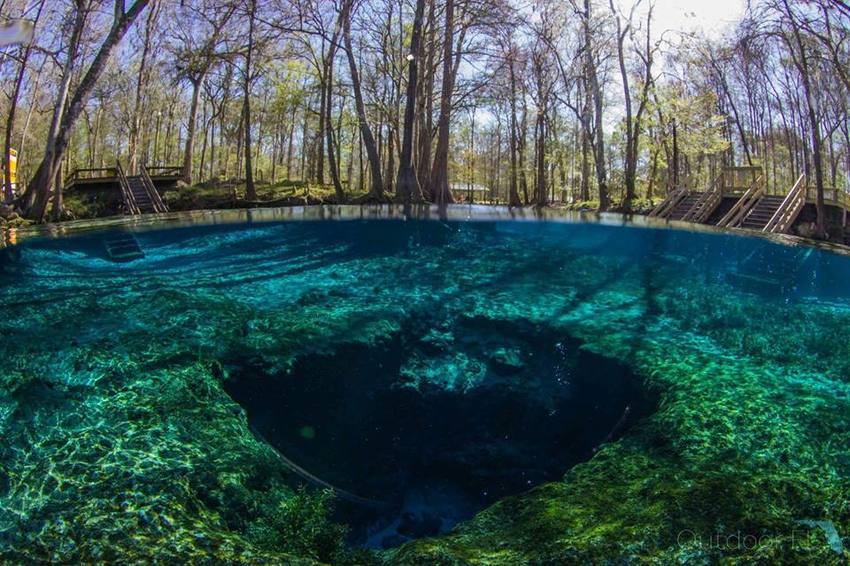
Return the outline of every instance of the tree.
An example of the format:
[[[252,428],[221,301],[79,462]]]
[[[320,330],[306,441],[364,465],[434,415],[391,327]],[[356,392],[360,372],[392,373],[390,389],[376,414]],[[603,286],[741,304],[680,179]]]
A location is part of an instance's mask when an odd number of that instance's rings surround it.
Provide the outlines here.
[[[637,0],[632,6],[628,19],[623,24],[621,17],[614,4],[614,0],[609,0],[609,4],[616,26],[616,40],[618,60],[624,96],[626,139],[624,177],[626,191],[622,206],[625,211],[630,211],[636,194],[637,165],[639,156],[639,144],[642,126],[642,119],[649,98],[648,94],[653,81],[652,68],[654,51],[651,40],[651,25],[654,5],[650,5],[646,18],[645,45],[643,51],[637,49],[643,68],[641,89],[637,97],[637,108],[634,109],[629,73],[628,73],[624,46],[626,38],[633,33],[632,22],[635,12],[642,0]]]
[[[816,231],[816,237],[825,238],[824,176],[822,158],[821,124],[816,107],[813,91],[810,63],[810,56],[796,15],[790,6],[788,0],[782,0],[785,13],[792,32],[791,38],[786,32],[781,34],[787,45],[795,66],[800,75],[803,85],[803,92],[810,129],[816,186],[816,208],[817,212]]]
[[[18,102],[29,59],[33,49],[33,42],[31,41],[20,49],[21,57],[18,73],[14,83],[13,92],[9,104],[9,110],[6,123],[6,129],[4,143],[4,153],[3,164],[4,178],[3,183],[4,189],[4,195],[6,203],[11,203],[15,197],[12,190],[11,171],[11,139],[15,121]],[[38,4],[35,16],[33,20],[33,32],[37,25],[42,13],[45,4],[45,0],[41,0]]]
[[[384,190],[380,159],[374,137],[367,118],[363,98],[360,77],[354,55],[351,38],[351,13],[353,9],[353,0],[343,0],[342,10],[343,30],[344,42],[348,60],[361,136],[368,156],[371,173],[371,187],[368,197],[373,200],[380,201],[384,199]]]
[[[341,202],[345,200],[345,195],[340,180],[338,163],[334,145],[334,139],[332,123],[333,76],[334,58],[341,29],[344,24],[342,12],[340,13],[329,46],[325,60],[323,78],[325,83],[324,124],[320,126],[320,130],[324,127],[326,135],[329,167],[337,199]]]
[[[20,201],[21,207],[26,215],[39,219],[43,219],[51,194],[52,188],[68,146],[72,129],[80,115],[84,104],[104,69],[111,55],[130,26],[148,4],[150,0],[135,0],[129,9],[125,9],[124,0],[115,0],[112,25],[100,46],[94,59],[77,87],[71,96],[70,91],[71,73],[77,60],[77,53],[87,17],[92,7],[90,0],[76,0],[73,12],[73,22],[67,46],[67,55],[63,72],[63,78],[57,96],[52,125],[48,135],[44,157]]]
[[[446,0],[445,11],[442,87],[440,101],[440,112],[437,130],[437,141],[431,173],[430,191],[433,201],[441,205],[455,202],[449,187],[448,174],[449,130],[452,101],[452,93],[454,86],[454,74],[452,66],[453,54],[454,0]]]
[[[516,75],[517,57],[517,48],[511,35],[507,42],[507,52],[505,53],[509,74],[510,88],[509,101],[510,109],[510,136],[509,140],[510,150],[510,169],[508,204],[513,207],[522,205],[518,192],[517,178],[518,160],[518,131],[517,108],[517,79]]]
[[[138,71],[130,127],[128,146],[129,162],[130,171],[135,175],[138,167],[138,148],[141,131],[143,94],[150,79],[148,66],[150,54],[160,12],[160,4],[157,0],[153,0],[147,19],[144,31],[142,53]]]
[[[243,119],[246,196],[247,200],[256,200],[257,196],[254,183],[252,161],[252,146],[251,131],[252,127],[250,97],[251,99],[252,69],[252,57],[254,53],[255,39],[254,31],[257,5],[255,0],[247,0],[246,6],[249,29],[247,43],[244,53],[243,84]]]
[[[412,163],[414,114],[417,94],[417,58],[420,54],[420,38],[422,31],[422,22],[424,14],[425,0],[416,0],[416,4],[410,48],[410,53],[408,57],[408,80],[404,121],[404,131],[399,170],[396,184],[398,197],[404,202],[408,203],[412,201],[420,202],[424,200]]]
[[[224,33],[236,10],[237,4],[232,2],[223,3],[219,0],[205,0],[199,4],[189,3],[181,3],[177,11],[172,15],[174,43],[171,49],[176,61],[176,68],[178,79],[189,81],[192,91],[190,108],[186,134],[181,175],[185,183],[191,184],[193,180],[194,145],[198,111],[203,84],[214,65],[223,60],[225,43]]]

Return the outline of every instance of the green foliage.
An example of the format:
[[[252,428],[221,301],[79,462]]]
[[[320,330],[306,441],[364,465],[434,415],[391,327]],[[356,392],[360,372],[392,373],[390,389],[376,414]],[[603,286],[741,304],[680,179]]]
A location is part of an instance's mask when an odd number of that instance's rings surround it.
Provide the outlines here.
[[[290,553],[297,556],[305,556],[325,562],[337,563],[344,557],[346,528],[331,521],[330,517],[333,510],[334,495],[330,490],[310,491],[303,487],[291,495],[276,498],[274,492],[269,494],[261,503],[262,515],[248,525],[246,537],[254,544],[265,549]]]
[[[108,204],[108,200],[102,194],[96,193],[82,193],[78,191],[69,191],[63,195],[63,206],[73,219],[91,219],[110,215]]]
[[[588,200],[586,201],[578,201],[571,203],[564,204],[562,207],[567,210],[578,211],[588,211],[597,210],[599,207],[599,200]]]

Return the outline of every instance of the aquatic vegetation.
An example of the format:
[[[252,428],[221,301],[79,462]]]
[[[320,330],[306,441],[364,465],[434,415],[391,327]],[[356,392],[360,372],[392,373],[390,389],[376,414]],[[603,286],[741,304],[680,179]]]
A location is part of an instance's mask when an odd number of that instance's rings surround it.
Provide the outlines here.
[[[209,560],[238,562],[545,563],[772,561],[840,563],[850,557],[850,329],[849,259],[817,251],[804,259],[788,293],[752,289],[727,273],[746,273],[746,258],[758,249],[778,256],[795,250],[751,238],[592,225],[367,221],[214,227],[137,233],[147,257],[125,265],[103,258],[98,235],[25,242],[18,261],[7,260],[0,275],[0,432],[0,560]],[[344,498],[310,484],[280,458],[280,452],[333,486],[373,499],[387,498],[404,483],[372,475],[361,445],[335,463],[325,463],[335,445],[323,443],[334,405],[356,427],[370,423],[367,383],[381,383],[387,399],[438,400],[418,407],[433,419],[440,404],[461,403],[446,424],[463,423],[463,411],[485,420],[496,391],[521,404],[532,418],[557,401],[556,379],[572,383],[562,405],[594,399],[572,437],[590,434],[580,450],[525,487],[510,486],[471,511],[450,531],[402,516],[400,547],[357,549],[351,536],[366,528]],[[290,423],[272,410],[295,394],[305,404],[313,391],[317,418],[295,412]],[[510,456],[524,462],[546,451],[545,435],[532,428],[524,438],[531,448]],[[582,382],[611,385],[596,392],[579,386]],[[270,391],[286,391],[286,399],[271,402]],[[474,447],[498,446],[484,435]],[[424,452],[444,445],[418,441]],[[412,470],[425,468],[407,451]],[[415,442],[422,431],[407,428]]]

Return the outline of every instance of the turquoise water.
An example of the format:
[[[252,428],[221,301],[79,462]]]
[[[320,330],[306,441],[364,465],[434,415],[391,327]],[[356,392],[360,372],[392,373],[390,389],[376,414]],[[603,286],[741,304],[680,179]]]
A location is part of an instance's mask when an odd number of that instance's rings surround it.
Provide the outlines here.
[[[204,558],[215,561],[413,562],[438,559],[499,563],[653,559],[663,561],[739,559],[841,561],[850,547],[850,256],[744,236],[582,223],[390,219],[197,226],[136,232],[144,258],[120,264],[106,257],[103,231],[52,239],[29,239],[3,252],[0,268],[0,464],[0,558],[7,560],[113,561]]]

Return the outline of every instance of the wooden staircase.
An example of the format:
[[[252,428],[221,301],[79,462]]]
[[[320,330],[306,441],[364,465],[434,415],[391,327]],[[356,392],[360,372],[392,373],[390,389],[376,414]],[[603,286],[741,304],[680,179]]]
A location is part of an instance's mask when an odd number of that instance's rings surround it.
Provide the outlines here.
[[[673,192],[652,211],[649,215],[672,220],[677,220],[701,223],[706,221],[722,201],[723,185],[723,176],[721,175],[714,180],[707,190],[702,192],[690,191],[686,189],[680,189]]]
[[[688,214],[694,206],[702,197],[703,193],[695,192],[689,192],[674,206],[667,213],[666,218],[670,220],[683,220]]]
[[[801,175],[786,194],[769,194],[765,185],[765,177],[762,167],[750,167],[725,167],[722,172],[705,191],[697,192],[681,187],[673,191],[650,212],[649,216],[673,220],[700,223],[708,222],[726,197],[743,194],[716,224],[720,227],[736,228],[778,234],[789,233],[807,201],[812,201],[805,175]],[[844,192],[834,188],[824,188],[825,202],[844,209],[845,219],[850,206],[850,192]],[[845,229],[845,239],[850,246],[850,230]]]
[[[745,216],[737,227],[751,230],[764,231],[770,221],[780,208],[784,200],[784,196],[777,196],[763,195],[752,208],[749,213]]]
[[[729,227],[731,228],[740,227],[744,219],[756,206],[764,194],[765,190],[763,183],[763,176],[759,176],[752,183],[742,196],[735,204],[717,223],[717,227]]]
[[[153,213],[157,212],[156,207],[141,176],[132,176],[127,178],[128,186],[129,190],[132,195],[139,213]]]
[[[777,210],[762,231],[773,233],[788,233],[805,205],[807,196],[806,175],[801,175],[792,188],[787,194]]]
[[[688,194],[688,190],[683,187],[671,191],[647,216],[661,218],[667,218],[671,211],[678,206],[681,200],[685,199]]]
[[[151,213],[168,212],[168,208],[162,200],[145,167],[142,165],[140,175],[127,177],[121,165],[118,161],[116,170],[123,201],[125,213],[132,215]]]
[[[790,229],[806,202],[806,196],[805,175],[801,175],[786,195],[766,195],[761,176],[717,225],[721,226],[753,230],[769,233],[787,233]]]
[[[705,223],[721,203],[723,199],[723,176],[722,174],[716,178],[705,192],[699,193],[699,197],[686,214],[682,218],[682,220],[698,223]]]

